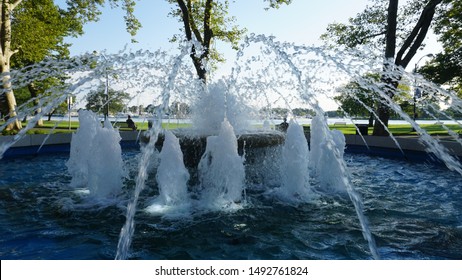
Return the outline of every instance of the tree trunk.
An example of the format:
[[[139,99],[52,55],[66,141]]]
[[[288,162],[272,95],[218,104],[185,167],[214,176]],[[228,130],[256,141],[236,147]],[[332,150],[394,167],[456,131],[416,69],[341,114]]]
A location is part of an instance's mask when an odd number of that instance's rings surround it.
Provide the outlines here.
[[[397,76],[393,68],[398,67],[406,68],[410,61],[414,56],[425,38],[434,16],[437,5],[441,4],[442,0],[431,0],[427,3],[422,12],[416,25],[403,44],[395,57],[397,16],[398,6],[398,0],[390,0],[388,8],[387,23],[386,44],[384,70],[381,80],[384,85],[384,92],[388,97],[393,98],[397,89],[401,76]],[[376,121],[374,126],[373,135],[378,136],[389,136],[387,129],[390,116],[390,109],[385,100],[382,100],[377,107],[377,113],[378,117],[381,121]]]
[[[6,97],[6,106],[8,109],[8,114],[7,118],[15,118],[15,121],[8,125],[6,129],[11,130],[15,129],[20,130],[22,127],[21,122],[17,118],[16,106],[17,106],[11,83],[10,70],[10,58],[16,51],[11,51],[11,11],[23,0],[1,0],[0,15],[1,20],[0,33],[0,64],[2,79],[2,85],[3,93]]]
[[[189,41],[192,41],[194,35],[196,41],[200,42],[202,49],[200,54],[198,54],[196,49],[193,45],[191,48],[191,52],[190,56],[192,60],[198,76],[204,83],[206,83],[207,77],[207,71],[204,62],[208,58],[210,51],[210,47],[211,41],[213,34],[211,27],[211,17],[213,0],[207,0],[205,4],[204,17],[204,32],[202,36],[200,31],[195,23],[191,13],[192,9],[191,0],[183,1],[185,0],[176,0],[179,6],[182,13],[182,18],[185,30],[186,39]]]
[[[397,15],[398,9],[398,0],[390,0],[388,8],[387,21],[386,43],[385,54],[384,72],[382,75],[381,80],[384,84],[386,88],[386,93],[389,97],[393,97],[394,93],[393,88],[391,83],[392,79],[390,76],[393,69],[392,62],[395,56],[396,40]],[[386,105],[386,101],[383,100],[377,104],[377,114],[380,121],[376,121],[374,126],[373,133],[374,136],[388,136],[388,132],[386,127],[388,127],[388,123],[390,115],[390,108]]]
[[[16,101],[13,90],[11,85],[9,72],[9,67],[4,67],[7,65],[3,65],[1,74],[2,76],[3,90],[6,97],[6,105],[8,112],[6,119],[15,118],[15,121],[10,124],[6,127],[6,130],[18,130],[22,129],[22,125],[19,119],[17,118],[16,107],[17,106]],[[2,70],[4,69],[8,69],[7,71]]]

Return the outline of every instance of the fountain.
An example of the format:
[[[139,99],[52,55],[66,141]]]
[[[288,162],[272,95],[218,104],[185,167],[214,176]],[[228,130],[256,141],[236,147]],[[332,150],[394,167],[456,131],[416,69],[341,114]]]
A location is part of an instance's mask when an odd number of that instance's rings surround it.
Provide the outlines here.
[[[121,192],[122,186],[122,179],[126,176],[124,170],[124,164],[121,155],[121,147],[119,143],[121,138],[117,130],[113,128],[111,123],[107,120],[104,123],[104,128],[95,113],[87,111],[81,111],[79,114],[79,122],[81,125],[71,140],[70,157],[66,165],[68,168],[69,173],[72,177],[71,186],[78,188],[87,187],[91,195],[98,198],[114,198]]]
[[[289,125],[285,142],[282,148],[281,161],[281,185],[277,190],[285,200],[292,201],[298,199],[302,201],[309,201],[312,196],[308,179],[309,173],[308,164],[310,160],[310,157],[307,140],[303,132],[303,128],[292,120]]]
[[[177,209],[183,209],[188,210],[190,203],[190,199],[187,190],[187,183],[190,177],[189,173],[184,165],[183,158],[178,138],[171,131],[165,131],[165,138],[163,147],[159,155],[159,159],[160,163],[157,169],[156,178],[159,190],[159,195],[153,203],[145,209],[147,211],[153,213],[166,214],[164,213],[172,212],[177,214],[182,212]]]
[[[42,117],[73,94],[82,102],[89,91],[105,78],[104,70],[111,69],[118,74],[117,86],[130,92],[133,99],[148,93],[157,108],[150,130],[144,133],[140,150],[121,150],[119,133],[106,121],[103,127],[96,115],[81,110],[79,117],[81,128],[71,137],[70,158],[60,155],[32,159],[31,163],[49,164],[55,168],[43,178],[31,174],[33,184],[18,188],[16,163],[26,172],[38,172],[24,161],[6,158],[0,162],[0,170],[9,176],[0,182],[2,218],[7,226],[1,236],[18,227],[13,221],[31,224],[27,217],[37,211],[44,221],[34,221],[32,231],[45,240],[73,239],[85,247],[79,254],[65,253],[58,255],[54,246],[44,255],[36,255],[25,249],[15,256],[14,239],[5,238],[6,258],[165,258],[169,259],[258,258],[284,259],[295,258],[321,259],[418,258],[461,258],[461,250],[443,248],[447,240],[462,244],[461,219],[459,212],[462,168],[458,160],[408,116],[375,84],[363,77],[365,73],[380,71],[381,62],[358,53],[343,53],[325,49],[277,42],[271,37],[250,35],[242,46],[231,75],[204,85],[195,79],[187,60],[189,46],[183,47],[180,55],[168,55],[163,51],[105,54],[105,60],[94,54],[87,54],[68,61],[46,61],[12,73],[13,84],[19,88],[36,79],[45,79],[65,69],[69,78],[65,86],[50,89],[41,97]],[[441,171],[417,192],[427,194],[416,198],[416,183],[433,167],[384,161],[345,154],[345,136],[337,131],[331,131],[319,102],[335,95],[335,87],[353,78],[378,93],[394,111],[414,127],[429,150],[454,172]],[[260,118],[258,108],[284,105],[288,108],[297,103],[309,105],[318,114],[311,121],[311,132],[308,140],[296,119],[291,120],[286,134],[271,129],[271,116],[262,116],[262,128],[254,126],[249,120]],[[183,100],[193,105],[193,128],[166,131],[161,128],[162,117],[172,100]],[[405,81],[417,79],[424,86],[458,102],[457,96],[399,68]],[[25,129],[1,144],[0,155],[19,142],[35,124],[40,115],[33,118]],[[31,102],[19,109],[19,119],[35,111]],[[381,163],[393,171],[391,178],[382,173]],[[435,210],[441,218],[429,218]],[[97,202],[88,204],[86,198],[95,198]],[[421,235],[415,242],[410,233]],[[401,218],[407,220],[407,225],[399,223]],[[19,235],[29,239],[25,231]],[[10,215],[4,209],[13,209]],[[81,239],[88,234],[90,240]],[[0,128],[4,129],[11,119]]]
[[[220,131],[217,136],[208,136],[206,150],[198,166],[199,176],[203,190],[203,198],[201,199],[205,205],[209,205],[213,208],[229,207],[229,205],[240,202],[243,198],[243,190],[245,178],[245,172],[242,157],[238,155],[237,146],[237,141],[233,128],[227,119],[222,122]]]

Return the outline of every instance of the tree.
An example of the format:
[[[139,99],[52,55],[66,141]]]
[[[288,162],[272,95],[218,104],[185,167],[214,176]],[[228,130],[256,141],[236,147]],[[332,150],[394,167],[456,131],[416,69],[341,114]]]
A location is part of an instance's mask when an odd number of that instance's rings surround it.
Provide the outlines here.
[[[370,111],[375,107],[377,97],[372,90],[364,87],[359,83],[354,81],[350,81],[349,83],[340,89],[340,95],[333,98],[342,106],[338,111],[343,111],[347,113],[351,116],[360,116],[362,117],[367,116],[369,120],[369,126],[372,127],[373,126],[374,114]],[[368,75],[368,79],[369,78],[374,81],[378,81],[380,76],[376,75]]]
[[[137,114],[135,113],[138,113],[139,109],[138,111],[139,107],[135,105],[133,105],[129,107],[128,110],[129,112]]]
[[[177,3],[177,8],[172,9],[171,15],[178,18],[183,23],[183,31],[187,42],[197,42],[200,46],[192,44],[190,55],[198,77],[205,83],[207,79],[207,73],[206,62],[224,61],[219,53],[211,47],[213,40],[218,40],[230,43],[234,49],[238,49],[238,43],[246,29],[239,29],[236,25],[232,25],[235,21],[234,17],[228,17],[229,0],[222,1],[218,0],[166,0],[170,3]],[[270,8],[277,8],[282,4],[289,4],[292,0],[263,0],[269,3]],[[181,36],[176,35],[173,40],[179,40]]]
[[[303,108],[294,108],[292,111],[293,115],[295,116],[306,117],[310,117],[316,115],[316,113],[313,109]]]
[[[338,110],[339,114],[343,111],[354,117],[368,117],[368,126],[373,128],[375,119],[374,109],[381,96],[366,85],[372,84],[376,84],[380,82],[381,76],[378,72],[374,74],[365,74],[360,80],[360,82],[356,81],[351,81],[344,86],[339,88],[340,95],[333,98],[338,102],[340,106]],[[393,101],[401,106],[401,109],[410,115],[413,111],[413,107],[409,100],[411,100],[411,88],[405,83],[398,85],[398,92],[393,97]],[[393,115],[394,118],[397,115]]]
[[[145,113],[151,114],[155,114],[158,110],[159,105],[157,105],[149,104],[149,106],[148,104],[144,110]]]
[[[444,10],[439,13],[435,20],[435,27],[434,29],[440,43],[442,43],[443,51],[435,56],[435,58],[429,63],[419,69],[420,74],[421,73],[428,79],[439,84],[444,84],[448,86],[462,97],[462,1],[451,1],[450,5],[446,5]]]
[[[390,75],[398,67],[406,68],[411,60],[422,45],[433,20],[438,6],[442,4],[443,0],[431,0],[421,1],[417,0],[409,1],[399,14],[398,0],[373,0],[373,6],[368,7],[354,18],[349,20],[349,25],[335,24],[328,27],[328,32],[321,37],[327,41],[331,40],[335,44],[344,45],[351,48],[364,44],[379,47],[383,42],[385,46],[384,53],[385,61],[383,67],[384,70],[381,79],[383,86],[383,91],[389,98],[393,98],[395,94],[401,79],[401,75]],[[390,115],[390,109],[385,99],[377,105],[376,111],[381,122],[375,122],[373,135],[380,136],[388,136],[387,128]],[[456,0],[447,0],[443,2],[446,5]],[[400,45],[399,49],[396,45]]]
[[[122,91],[118,91],[108,88],[107,94],[106,92],[105,85],[101,84],[95,91],[91,91],[87,96],[86,101],[87,99],[86,109],[99,113],[104,112],[105,114],[107,109],[110,114],[115,114],[123,111],[126,107],[127,102],[130,100],[130,95],[127,93]]]
[[[12,21],[12,46],[19,51],[11,58],[11,68],[19,68],[39,62],[48,56],[53,56],[62,58],[69,56],[68,45],[64,44],[63,40],[65,36],[76,34],[81,30],[81,27],[75,19],[67,15],[66,11],[62,10],[51,0],[46,0],[28,1],[24,1],[15,9]],[[34,104],[36,107],[36,114],[41,112],[38,96],[43,94],[51,85],[55,85],[55,78],[49,78],[50,81],[32,81],[28,86],[28,90],[31,98],[34,98]],[[38,126],[42,125],[42,121],[39,119]],[[21,101],[17,103],[21,106]]]
[[[237,48],[237,43],[244,31],[235,26],[227,27],[234,22],[234,18],[227,17],[228,1],[204,0],[195,1],[189,0],[168,0],[171,4],[176,2],[178,8],[172,10],[171,15],[180,19],[183,25],[183,30],[187,41],[192,42],[194,41],[200,43],[200,48],[193,44],[190,55],[198,77],[205,82],[207,78],[207,71],[205,61],[210,58],[217,61],[223,60],[219,54],[211,48],[212,40],[215,39],[230,42],[234,48]],[[173,40],[177,40],[180,38],[176,35]]]
[[[54,88],[56,91],[59,87],[62,91],[63,81],[58,78],[52,77],[39,81],[35,81],[24,87],[15,89],[15,97],[19,106],[24,107],[25,105],[28,111],[35,110],[36,114],[41,113],[40,102],[38,95],[42,98],[49,94],[46,93],[50,88]],[[65,113],[67,110],[67,101],[57,105],[57,107],[51,109],[47,114],[48,116],[48,120],[50,120],[52,115],[56,113]],[[43,126],[43,121],[39,120],[37,123],[38,126]],[[31,97],[33,98],[33,102],[31,102]],[[25,114],[24,119],[28,116]]]
[[[38,62],[49,56],[65,57],[69,54],[68,49],[69,45],[62,43],[65,36],[80,36],[83,32],[83,26],[86,22],[97,20],[100,13],[98,8],[106,2],[102,0],[67,0],[67,9],[63,10],[51,0],[0,0],[0,16],[1,20],[0,33],[0,69],[2,81],[2,95],[0,95],[0,112],[9,118],[13,118],[17,116],[16,108],[17,104],[10,78],[10,71],[13,67],[21,67]],[[107,0],[111,5],[115,7],[122,3],[122,7],[127,13],[125,17],[127,29],[133,37],[141,26],[133,15],[135,1],[131,0]],[[32,82],[29,86],[29,91],[33,97],[39,95],[38,87]],[[7,128],[8,130],[15,129],[21,129],[21,123],[16,119]]]
[[[15,117],[17,116],[16,109],[16,102],[10,79],[11,58],[18,50],[13,49],[11,44],[12,42],[12,36],[11,19],[13,10],[23,1],[21,0],[1,0],[0,15],[1,20],[0,33],[0,70],[2,81],[2,92],[5,96],[4,101],[5,103],[2,107],[3,110],[7,109],[7,114],[9,118]],[[23,128],[18,119],[17,119],[6,128],[10,130],[15,128],[19,129]]]

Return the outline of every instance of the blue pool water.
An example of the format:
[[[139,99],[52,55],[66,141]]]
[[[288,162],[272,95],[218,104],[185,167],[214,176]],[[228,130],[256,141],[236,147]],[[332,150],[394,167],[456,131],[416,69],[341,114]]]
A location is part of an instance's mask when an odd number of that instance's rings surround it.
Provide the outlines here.
[[[320,196],[311,202],[296,205],[283,203],[268,193],[269,186],[253,183],[247,184],[247,203],[242,209],[234,211],[211,211],[195,210],[187,215],[173,218],[148,213],[143,210],[157,193],[154,175],[147,181],[147,187],[141,194],[139,209],[135,217],[136,226],[130,253],[130,259],[372,259],[367,243],[363,238],[360,225],[353,206],[347,195],[319,191]],[[0,163],[0,259],[114,259],[120,231],[125,221],[126,206],[135,185],[132,179],[126,180],[123,194],[115,201],[93,201],[84,192],[69,187],[71,179],[65,165],[69,155],[62,154],[4,159]],[[442,167],[357,155],[345,155],[354,187],[363,199],[365,212],[381,258],[386,259],[462,259],[462,177]],[[131,178],[136,175],[138,150],[124,151],[124,159],[127,164]]]

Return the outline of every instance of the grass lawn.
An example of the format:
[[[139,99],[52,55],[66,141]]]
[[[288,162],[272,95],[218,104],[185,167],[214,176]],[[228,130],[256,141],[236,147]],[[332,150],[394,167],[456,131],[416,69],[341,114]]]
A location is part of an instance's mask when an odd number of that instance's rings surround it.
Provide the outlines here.
[[[397,136],[412,135],[417,135],[417,132],[413,131],[410,124],[395,125],[391,124],[393,125],[389,125],[389,129],[393,135]],[[431,135],[448,135],[447,131],[442,125],[432,124],[424,124],[419,126],[425,130]],[[353,124],[349,125],[331,125],[330,128],[332,129],[336,129],[341,131],[345,134],[356,134],[356,130]],[[462,133],[462,127],[455,124],[445,125],[451,130]],[[368,134],[371,135],[374,127],[368,127]]]
[[[53,133],[68,133],[75,132],[79,125],[79,121],[71,121],[69,130],[69,123],[65,121],[58,123],[54,121],[44,121],[44,126],[30,129],[27,133],[30,134],[48,134],[54,127]],[[417,135],[417,133],[413,131],[411,125],[407,124],[399,125],[393,125],[393,124],[388,126],[392,133],[397,136],[412,135]],[[442,125],[434,124],[424,125],[426,124],[420,126],[431,135],[448,135],[448,133]],[[349,124],[345,125],[330,125],[330,128],[339,130],[345,134],[356,134],[356,130],[353,124]],[[162,127],[166,129],[186,128],[191,126],[191,124],[183,123],[178,123],[174,122],[168,123],[163,123]],[[114,125],[121,131],[131,131],[126,126],[125,122],[119,122]],[[462,127],[452,124],[454,125],[447,125],[448,128],[457,132],[462,133]],[[138,129],[147,130],[148,126],[147,122],[142,123],[136,123]],[[372,134],[373,128],[369,127],[368,131],[370,136]],[[3,135],[13,134],[10,132],[2,131]],[[305,129],[309,130],[309,126],[305,126]],[[23,122],[23,127],[28,124]],[[1,121],[0,126],[3,124]]]
[[[79,121],[71,121],[71,124],[67,121],[58,122],[54,121],[43,121],[43,126],[33,128],[27,131],[27,134],[49,134],[53,129],[53,133],[71,133],[76,131],[79,127]],[[172,129],[190,127],[190,124],[171,122],[173,123],[163,123],[162,127],[166,129]],[[126,124],[123,120],[123,122],[118,122],[112,125],[119,128],[120,131],[131,131],[131,129],[127,128]],[[147,122],[142,123],[136,123],[138,129],[147,130],[148,126]],[[7,135],[15,134],[13,132],[2,131],[0,134]],[[22,122],[23,127],[27,126],[27,122]],[[4,124],[4,122],[0,122],[0,126]]]

